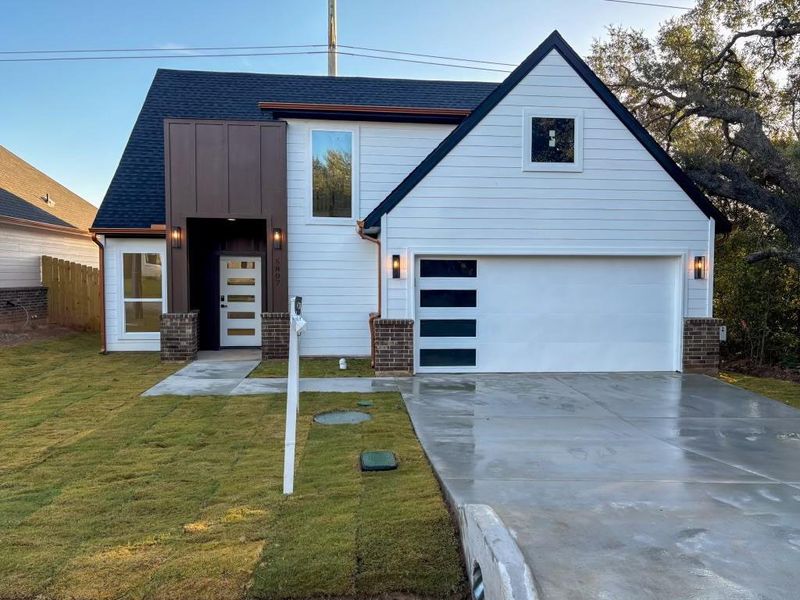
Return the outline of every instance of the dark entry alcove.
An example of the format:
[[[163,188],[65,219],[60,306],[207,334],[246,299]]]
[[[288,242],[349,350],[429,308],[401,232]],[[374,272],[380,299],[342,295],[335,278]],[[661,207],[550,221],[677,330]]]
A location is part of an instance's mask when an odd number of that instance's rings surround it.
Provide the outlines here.
[[[220,329],[219,325],[220,297],[219,260],[222,255],[261,256],[262,312],[267,311],[268,286],[269,282],[266,276],[267,256],[267,228],[266,221],[262,219],[238,219],[234,220],[191,218],[187,220],[187,241],[189,293],[190,310],[199,310],[199,349],[210,350],[220,349]]]

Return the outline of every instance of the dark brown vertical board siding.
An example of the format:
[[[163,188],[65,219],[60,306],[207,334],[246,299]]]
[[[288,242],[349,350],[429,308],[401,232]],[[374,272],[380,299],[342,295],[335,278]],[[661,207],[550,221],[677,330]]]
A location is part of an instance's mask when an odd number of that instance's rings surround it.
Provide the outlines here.
[[[287,247],[292,243],[287,234],[287,158],[286,154],[287,140],[287,129],[283,128],[261,128],[260,143],[261,201],[263,211],[270,216],[267,222],[267,234],[270,241],[267,245],[269,270],[272,286],[268,291],[270,300],[268,312],[286,312],[288,308],[288,280]],[[274,250],[270,235],[273,228],[281,228],[285,237],[282,250]]]
[[[189,248],[193,245],[186,219],[262,219],[257,246],[266,248],[264,287],[265,311],[280,312],[287,310],[288,301],[287,268],[287,239],[280,250],[272,249],[271,234],[274,227],[287,231],[286,157],[286,123],[279,121],[256,122],[165,119],[165,165],[168,265],[168,311],[185,312],[190,309],[190,278],[209,279],[209,273],[190,271]],[[180,248],[172,248],[170,233],[173,226],[181,227],[184,237]]]
[[[259,128],[246,125],[237,125],[233,124],[228,126],[228,132],[230,176],[229,199],[229,208],[232,213],[261,213],[261,202],[260,183],[261,179],[260,164],[260,141]]]
[[[195,125],[196,135],[197,207],[197,213],[191,216],[223,214],[230,214],[228,198],[228,167],[229,159],[227,145],[226,124],[209,124],[199,123]]]

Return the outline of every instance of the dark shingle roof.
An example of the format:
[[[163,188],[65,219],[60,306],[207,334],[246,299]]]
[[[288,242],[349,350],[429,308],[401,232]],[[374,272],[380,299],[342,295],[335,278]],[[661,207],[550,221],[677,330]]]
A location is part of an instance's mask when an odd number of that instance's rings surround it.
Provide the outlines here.
[[[57,225],[67,227],[73,227],[73,226],[59,218],[33,205],[5,189],[0,186],[0,215],[20,219],[52,225]]]
[[[257,107],[260,101],[302,103],[473,109],[496,87],[496,83],[284,75],[166,70],[158,70],[153,81],[119,164],[94,223],[95,228],[120,227],[147,227],[165,222],[164,199],[163,120],[167,118],[234,120],[266,120],[269,116]]]

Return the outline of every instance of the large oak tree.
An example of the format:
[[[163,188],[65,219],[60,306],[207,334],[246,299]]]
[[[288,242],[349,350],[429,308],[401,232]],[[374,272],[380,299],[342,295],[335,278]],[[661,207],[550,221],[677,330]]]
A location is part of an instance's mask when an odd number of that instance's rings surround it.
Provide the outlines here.
[[[757,213],[782,233],[787,243],[761,249],[747,257],[751,262],[772,258],[800,267],[800,54],[800,0],[699,0],[695,9],[664,23],[653,40],[640,31],[611,27],[607,40],[595,41],[589,63],[658,140],[664,144],[700,188],[735,212],[743,206]]]

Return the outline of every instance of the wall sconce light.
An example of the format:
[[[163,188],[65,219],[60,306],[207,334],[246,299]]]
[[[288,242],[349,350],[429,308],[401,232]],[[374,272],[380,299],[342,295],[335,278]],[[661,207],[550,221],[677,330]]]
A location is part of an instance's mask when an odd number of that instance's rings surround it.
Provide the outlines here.
[[[182,228],[179,226],[173,226],[171,229],[171,235],[170,233],[171,240],[171,244],[172,248],[176,249],[180,249],[182,245]]]
[[[400,255],[396,254],[392,256],[392,279],[400,279],[400,270],[401,264],[400,259]]]
[[[696,256],[694,259],[694,263],[693,267],[694,273],[694,279],[705,279],[705,256]]]
[[[282,244],[283,238],[282,229],[278,228],[273,228],[272,233],[273,249],[282,249]]]

